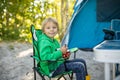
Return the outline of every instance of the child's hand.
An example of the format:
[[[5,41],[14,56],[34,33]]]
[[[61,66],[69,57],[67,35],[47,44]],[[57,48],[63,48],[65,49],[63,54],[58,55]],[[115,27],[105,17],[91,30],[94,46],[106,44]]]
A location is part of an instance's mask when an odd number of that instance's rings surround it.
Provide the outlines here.
[[[68,48],[64,45],[64,47],[63,45],[60,49],[62,52],[62,54],[66,54]]]
[[[66,59],[69,58],[70,54],[70,52],[66,51],[69,49],[65,46],[67,45],[65,45],[61,47],[61,49],[63,57],[64,58]]]

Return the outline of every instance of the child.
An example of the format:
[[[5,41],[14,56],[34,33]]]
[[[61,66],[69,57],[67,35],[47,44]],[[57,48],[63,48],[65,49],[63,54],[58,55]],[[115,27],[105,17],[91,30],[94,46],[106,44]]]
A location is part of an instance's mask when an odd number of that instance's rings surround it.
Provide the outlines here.
[[[40,57],[41,61],[44,61],[40,63],[41,69],[44,72],[48,75],[51,75],[53,77],[62,73],[66,72],[71,71],[75,73],[76,73],[76,80],[85,80],[85,76],[87,75],[87,70],[85,61],[82,59],[64,60],[67,58],[69,58],[69,54],[67,57],[62,56],[67,52],[67,48],[66,46],[62,46],[60,49],[60,45],[56,39],[54,39],[54,36],[58,33],[59,29],[58,26],[58,22],[53,18],[48,18],[44,20],[42,26],[42,37],[38,42],[38,46],[40,47],[39,51],[40,53]],[[58,60],[57,62],[53,62],[51,61],[51,62],[48,60]],[[49,62],[45,62],[47,59]]]

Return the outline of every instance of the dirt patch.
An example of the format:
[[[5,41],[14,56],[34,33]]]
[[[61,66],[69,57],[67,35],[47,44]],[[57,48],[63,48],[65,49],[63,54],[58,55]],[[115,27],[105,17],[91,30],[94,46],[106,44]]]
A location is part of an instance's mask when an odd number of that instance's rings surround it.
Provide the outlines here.
[[[29,43],[25,43],[11,42],[7,43],[5,42],[1,42],[0,45],[0,80],[34,80],[33,71],[32,69],[33,65],[33,59],[29,56],[32,55],[32,45]],[[87,64],[88,71],[91,76],[91,80],[104,80],[104,64],[96,62],[93,59],[93,52],[90,52],[80,51],[80,49],[77,53],[77,58],[82,58],[86,60]],[[37,74],[37,79],[40,80],[41,80],[38,75]],[[72,59],[73,57],[73,53],[70,58]]]
[[[9,43],[2,42],[1,44],[0,42],[0,80],[33,80],[32,78],[33,76],[30,77],[29,75],[33,75],[32,72],[33,74],[32,69],[32,58],[31,60],[30,55],[32,55],[32,45],[27,43],[19,43],[15,42]]]

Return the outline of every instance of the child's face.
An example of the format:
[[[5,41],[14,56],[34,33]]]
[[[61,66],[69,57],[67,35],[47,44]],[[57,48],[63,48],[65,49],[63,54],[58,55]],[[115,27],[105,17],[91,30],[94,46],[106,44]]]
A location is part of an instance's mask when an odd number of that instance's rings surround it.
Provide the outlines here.
[[[44,32],[48,37],[53,38],[54,38],[54,37],[57,33],[58,32],[58,28],[57,25],[52,22],[47,22],[44,28]]]

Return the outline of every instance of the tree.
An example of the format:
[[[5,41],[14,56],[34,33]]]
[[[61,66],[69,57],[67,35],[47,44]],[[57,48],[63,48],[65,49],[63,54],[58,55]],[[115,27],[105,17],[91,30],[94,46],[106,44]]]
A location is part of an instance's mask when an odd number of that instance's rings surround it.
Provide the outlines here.
[[[5,40],[17,40],[30,41],[31,39],[30,29],[30,25],[33,24],[37,27],[35,28],[41,28],[41,24],[44,19],[50,16],[54,17],[58,20],[60,27],[60,31],[59,36],[60,34],[60,40],[61,40],[65,32],[66,26],[69,20],[72,13],[72,8],[69,4],[73,6],[74,2],[74,0],[0,0],[0,16],[0,41]]]
[[[60,31],[61,31],[60,35],[60,39],[62,39],[66,31],[66,28],[68,24],[71,17],[71,13],[73,13],[71,11],[73,7],[72,3],[73,5],[75,1],[69,0],[61,0],[61,26]],[[70,8],[69,4],[72,5]],[[70,1],[71,1],[71,2],[70,3]]]

